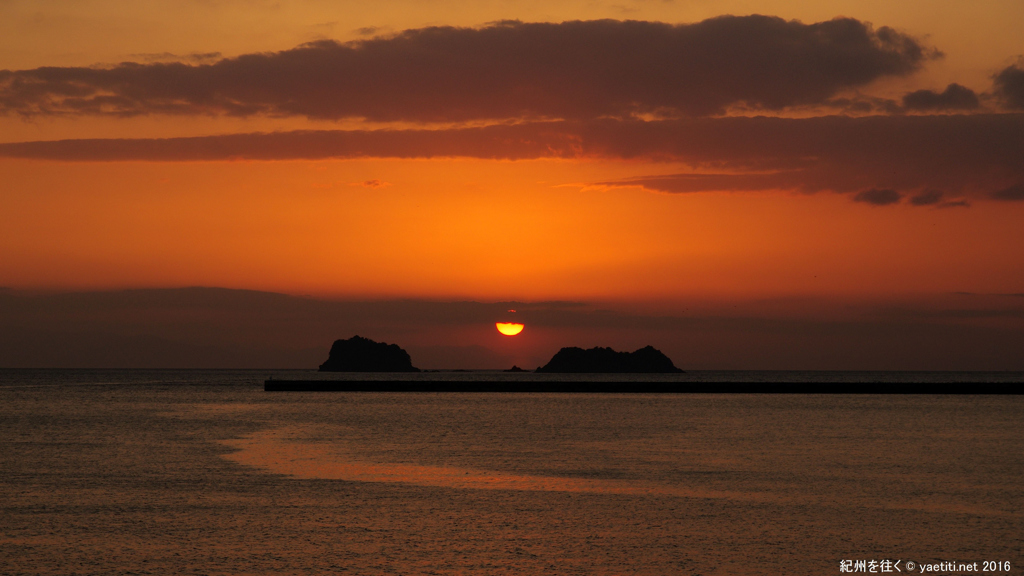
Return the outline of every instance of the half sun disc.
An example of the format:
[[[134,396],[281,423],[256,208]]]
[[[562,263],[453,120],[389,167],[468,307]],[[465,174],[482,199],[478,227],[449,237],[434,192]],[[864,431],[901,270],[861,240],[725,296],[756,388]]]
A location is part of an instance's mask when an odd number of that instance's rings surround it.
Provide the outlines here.
[[[496,325],[497,330],[504,335],[509,336],[513,336],[519,334],[524,328],[524,324],[518,323],[497,322]]]

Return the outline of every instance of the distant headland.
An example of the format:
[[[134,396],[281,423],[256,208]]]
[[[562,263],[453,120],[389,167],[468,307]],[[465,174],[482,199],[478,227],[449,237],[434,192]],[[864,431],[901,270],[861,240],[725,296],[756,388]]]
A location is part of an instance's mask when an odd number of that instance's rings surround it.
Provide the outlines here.
[[[633,352],[618,352],[610,348],[597,347],[585,350],[577,347],[566,347],[559,350],[545,366],[537,368],[537,373],[682,373],[665,354],[649,345]]]
[[[410,356],[406,351],[397,345],[378,342],[356,335],[347,340],[336,340],[331,347],[328,358],[318,369],[322,372],[420,372],[420,370],[412,365]]]

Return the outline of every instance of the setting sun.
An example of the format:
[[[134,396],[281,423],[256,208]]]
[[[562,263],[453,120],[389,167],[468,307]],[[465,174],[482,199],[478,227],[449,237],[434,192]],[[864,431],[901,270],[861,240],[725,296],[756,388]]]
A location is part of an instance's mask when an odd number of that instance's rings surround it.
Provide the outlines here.
[[[524,330],[524,324],[520,323],[497,322],[496,325],[497,330],[504,335],[509,336],[515,336]]]

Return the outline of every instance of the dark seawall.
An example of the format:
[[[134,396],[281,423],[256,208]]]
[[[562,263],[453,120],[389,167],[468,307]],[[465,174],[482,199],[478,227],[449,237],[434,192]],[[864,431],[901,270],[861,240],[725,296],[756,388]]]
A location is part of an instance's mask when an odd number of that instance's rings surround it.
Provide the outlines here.
[[[1017,395],[1024,393],[1024,384],[997,382],[903,383],[854,382],[668,382],[586,381],[531,381],[527,382],[415,380],[281,380],[269,379],[264,382],[264,390],[272,392],[410,392],[509,393],[572,393],[639,394],[722,393],[755,394],[984,394]]]

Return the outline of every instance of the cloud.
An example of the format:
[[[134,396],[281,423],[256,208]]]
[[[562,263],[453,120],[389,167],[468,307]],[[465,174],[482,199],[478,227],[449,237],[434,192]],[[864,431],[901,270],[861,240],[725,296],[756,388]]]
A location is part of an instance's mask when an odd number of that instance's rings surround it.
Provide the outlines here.
[[[92,139],[0,144],[0,157],[13,157],[81,161],[147,160],[152,161],[240,160],[272,160],[381,157],[394,158],[423,158],[468,157],[492,159],[528,159],[548,157],[575,157],[578,152],[579,135],[571,126],[560,123],[541,123],[525,125],[441,130],[340,130],[257,133],[159,139]]]
[[[498,22],[481,28],[431,27],[346,43],[319,41],[281,52],[248,54],[210,64],[190,65],[180,62],[126,63],[110,68],[52,67],[0,72],[0,113],[28,115],[85,115],[202,114],[303,116],[318,119],[363,118],[376,121],[448,122],[480,119],[541,118],[585,119],[651,114],[676,117],[716,114],[735,104],[767,111],[822,103],[845,89],[863,86],[882,77],[908,75],[937,54],[906,34],[845,17],[812,24],[758,15],[718,17],[692,24],[608,20],[553,23]]]
[[[897,191],[890,189],[868,189],[857,194],[853,197],[853,201],[858,202],[866,203],[877,206],[884,206],[899,203],[903,196]]]
[[[994,192],[990,195],[994,199],[1004,201],[1024,201],[1024,184],[1017,184]]]
[[[909,202],[915,206],[933,206],[937,208],[954,208],[959,207],[966,208],[972,206],[969,202],[963,199],[948,200],[943,201],[945,194],[942,190],[927,189],[919,192],[910,197]]]
[[[942,188],[946,194],[985,196],[1024,179],[1024,115],[825,117],[798,119],[766,118],[721,118],[675,123],[676,132],[648,123],[633,130],[602,139],[610,149],[603,152],[608,156],[631,158],[643,157],[682,161],[694,165],[694,173],[663,174],[592,183],[599,186],[641,186],[649,190],[673,193],[716,191],[785,190],[800,192],[828,191],[854,193],[873,188],[886,189],[917,196]],[[592,149],[589,138],[582,138],[581,149]]]
[[[973,110],[979,108],[980,104],[978,97],[973,90],[952,82],[942,93],[931,90],[920,90],[906,94],[902,99],[903,105],[906,109],[918,111],[963,110]]]
[[[357,186],[361,187],[374,189],[387,187],[392,184],[378,179],[373,179],[360,182],[355,182],[348,184],[351,186]]]
[[[639,186],[668,193],[727,190],[788,190],[802,192],[828,191],[854,193],[877,187],[915,196],[931,189],[957,196],[984,196],[1024,181],[1024,114],[875,116],[856,118],[841,116],[802,118],[734,117],[669,120],[649,122],[605,119],[581,122],[543,122],[432,130],[306,131],[159,139],[102,139],[0,144],[0,157],[80,161],[180,161],[244,159],[267,160],[386,157],[393,158],[428,158],[459,157],[518,160],[545,158],[669,161],[677,172],[592,184],[604,186]]]
[[[822,103],[821,107],[845,113],[851,113],[856,115],[873,114],[896,114],[903,113],[904,109],[897,101],[887,98],[882,98],[858,94],[854,96],[832,98]]]
[[[187,62],[195,64],[204,63],[208,63],[222,59],[222,53],[218,52],[206,52],[202,53],[196,52],[180,55],[168,52],[161,53],[147,53],[133,54],[132,57],[138,58],[148,63],[157,62]]]
[[[799,171],[769,173],[690,173],[644,176],[608,181],[590,183],[588,187],[608,188],[621,187],[639,187],[654,191],[673,193],[688,193],[712,191],[752,191],[794,188],[798,186]]]
[[[919,206],[935,205],[940,203],[943,197],[944,193],[938,190],[925,190],[911,197],[909,201],[912,205]]]
[[[1024,64],[1008,66],[994,77],[994,86],[995,92],[1002,100],[1008,108],[1020,110],[1024,110],[1024,68],[1020,67]]]

